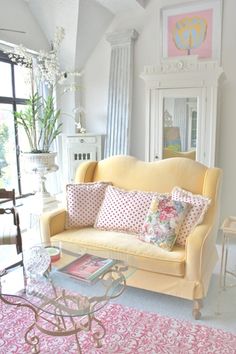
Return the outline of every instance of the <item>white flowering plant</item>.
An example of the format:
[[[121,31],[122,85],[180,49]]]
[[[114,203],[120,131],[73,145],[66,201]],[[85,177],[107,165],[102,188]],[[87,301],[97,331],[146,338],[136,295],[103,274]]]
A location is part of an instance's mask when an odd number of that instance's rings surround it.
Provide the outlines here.
[[[49,52],[41,51],[36,56],[30,52],[22,45],[17,46],[11,51],[7,53],[12,62],[29,69],[28,71],[29,77],[28,79],[31,86],[31,94],[24,109],[18,112],[15,112],[16,123],[22,126],[27,136],[30,148],[30,152],[37,153],[45,153],[50,151],[50,148],[53,142],[62,131],[62,124],[60,121],[61,111],[56,109],[55,108],[55,104],[54,91],[58,83],[61,85],[68,76],[78,76],[81,74],[77,72],[71,72],[67,73],[60,70],[59,59],[59,49],[65,34],[64,28],[59,27],[56,32],[52,44],[52,48]],[[40,93],[42,83],[48,87],[48,94],[45,99]],[[71,91],[71,86],[63,91],[63,92]],[[74,85],[73,90],[78,88]]]
[[[62,27],[58,27],[56,31],[54,38],[51,44],[52,49],[48,52],[41,50],[37,54],[34,54],[28,50],[22,45],[19,45],[13,48],[13,50],[7,53],[12,62],[16,63],[18,65],[31,69],[29,72],[30,78],[34,90],[39,82],[44,82],[51,90],[58,82],[62,82],[66,75],[65,72],[60,71],[59,58],[59,49],[65,35],[65,31]]]

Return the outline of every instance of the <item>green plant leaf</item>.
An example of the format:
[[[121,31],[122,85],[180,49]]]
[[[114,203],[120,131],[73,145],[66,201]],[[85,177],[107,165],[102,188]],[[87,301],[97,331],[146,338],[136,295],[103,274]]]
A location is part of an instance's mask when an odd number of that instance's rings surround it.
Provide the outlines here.
[[[61,111],[54,108],[54,97],[49,95],[45,100],[37,92],[32,96],[30,97],[26,104],[25,109],[15,113],[15,119],[17,123],[21,125],[24,129],[28,139],[31,151],[34,152],[40,151],[41,152],[48,152],[51,145],[58,135],[61,134],[62,129],[62,123],[59,123]]]

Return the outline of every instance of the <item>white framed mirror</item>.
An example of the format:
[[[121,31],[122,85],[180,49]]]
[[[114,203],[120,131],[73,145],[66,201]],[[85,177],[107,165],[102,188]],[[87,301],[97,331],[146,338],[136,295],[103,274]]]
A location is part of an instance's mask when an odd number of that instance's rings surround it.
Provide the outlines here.
[[[152,161],[160,159],[173,157],[182,156],[197,160],[208,166],[215,166],[215,160],[216,135],[217,119],[217,103],[219,79],[223,71],[216,61],[199,61],[196,55],[185,57],[163,60],[160,66],[145,66],[144,73],[140,76],[145,80],[146,90],[146,122],[145,145],[145,157],[146,161]]]
[[[155,158],[162,159],[178,156],[183,156],[199,160],[199,154],[200,152],[202,124],[204,124],[205,112],[202,112],[202,107],[201,102],[203,98],[201,90],[194,88],[184,89],[164,89],[159,91],[159,97],[160,101],[159,108],[160,109],[159,114],[160,119],[157,120],[156,128],[157,134],[156,133],[155,152],[156,150]]]

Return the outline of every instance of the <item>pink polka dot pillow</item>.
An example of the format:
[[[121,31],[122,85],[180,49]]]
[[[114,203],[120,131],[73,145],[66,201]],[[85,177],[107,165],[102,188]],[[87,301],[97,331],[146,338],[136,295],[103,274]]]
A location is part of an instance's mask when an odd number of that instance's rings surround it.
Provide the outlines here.
[[[210,198],[199,195],[195,195],[188,191],[182,189],[176,186],[172,191],[172,200],[179,201],[189,203],[191,207],[184,220],[179,231],[177,239],[176,244],[183,246],[185,246],[186,240],[191,231],[198,225],[202,222],[205,215],[209,207],[211,201]]]
[[[73,228],[90,226],[94,225],[97,215],[103,200],[108,183],[104,182],[93,182],[95,183],[90,183],[68,184],[66,187],[67,211],[66,228]]]
[[[128,191],[111,186],[108,186],[106,190],[105,196],[96,221],[95,225],[96,229],[109,230],[138,234],[140,233],[146,216],[150,206],[153,197],[156,193],[151,192],[135,191]]]

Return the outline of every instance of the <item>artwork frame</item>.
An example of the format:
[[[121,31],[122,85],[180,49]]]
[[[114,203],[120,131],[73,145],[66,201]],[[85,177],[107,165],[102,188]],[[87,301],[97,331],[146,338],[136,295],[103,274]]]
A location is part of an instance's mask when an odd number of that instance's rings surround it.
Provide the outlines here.
[[[199,1],[195,1],[178,5],[165,7],[161,8],[161,50],[163,58],[171,58],[189,55],[198,55],[199,59],[210,59],[218,61],[220,64],[221,58],[222,11],[223,4],[223,0],[203,0]]]

